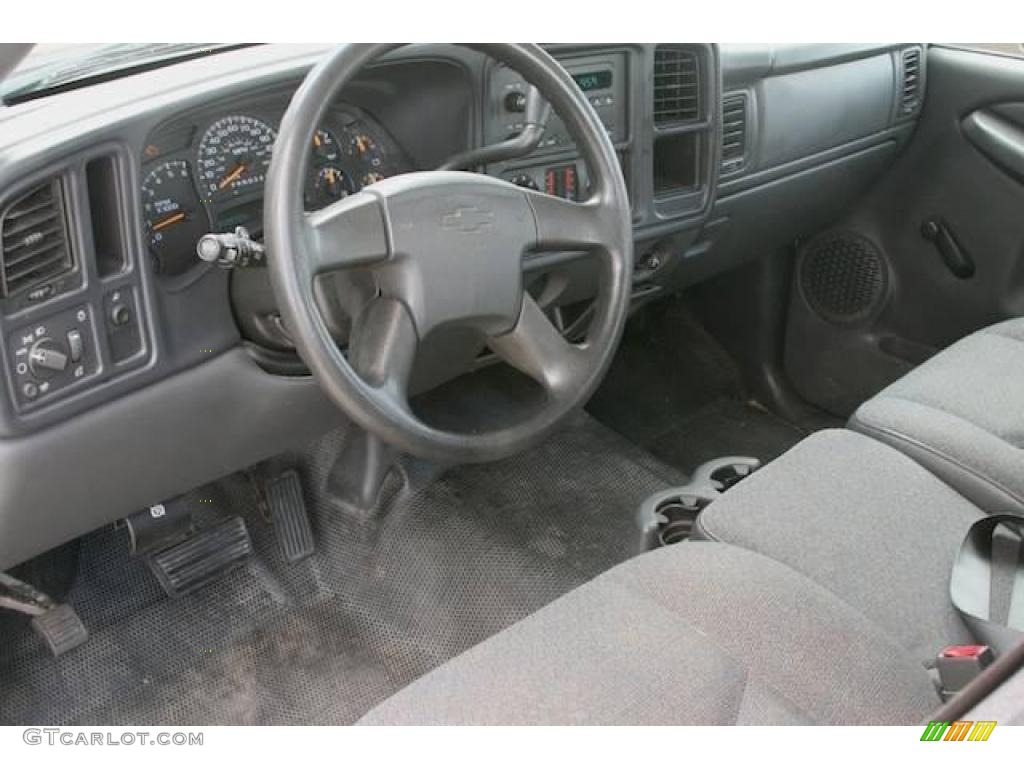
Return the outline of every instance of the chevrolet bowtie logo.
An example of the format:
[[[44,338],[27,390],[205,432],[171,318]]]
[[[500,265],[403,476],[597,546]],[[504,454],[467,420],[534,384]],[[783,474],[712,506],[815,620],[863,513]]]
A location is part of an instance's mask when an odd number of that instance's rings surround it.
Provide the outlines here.
[[[494,213],[488,210],[471,206],[457,208],[454,212],[442,215],[441,224],[444,229],[455,230],[466,233],[475,233],[493,225]]]

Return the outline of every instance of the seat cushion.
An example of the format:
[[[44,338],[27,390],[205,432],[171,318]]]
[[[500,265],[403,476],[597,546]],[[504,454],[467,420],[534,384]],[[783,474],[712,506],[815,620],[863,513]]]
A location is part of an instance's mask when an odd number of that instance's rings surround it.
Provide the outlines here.
[[[980,510],[909,458],[889,446],[848,430],[827,430],[811,435],[785,454],[728,491],[702,511],[695,528],[699,537],[731,543],[760,553],[785,564],[824,587],[890,633],[923,664],[932,665],[939,651],[947,645],[972,642],[971,635],[950,602],[949,583],[952,563],[971,523],[984,516]]]
[[[858,409],[850,421],[850,427],[890,444],[921,463],[983,509],[991,513],[1024,512],[1024,317],[987,328],[958,341],[881,392]]]
[[[929,675],[892,638],[857,611],[790,568],[758,554],[722,544],[694,541],[642,555],[608,572],[423,677],[370,712],[360,724],[912,724],[926,716],[939,702]]]

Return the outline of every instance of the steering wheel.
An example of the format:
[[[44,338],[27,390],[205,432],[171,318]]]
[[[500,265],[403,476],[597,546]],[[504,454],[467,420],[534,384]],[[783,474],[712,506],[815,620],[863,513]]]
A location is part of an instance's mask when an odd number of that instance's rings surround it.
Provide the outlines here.
[[[600,120],[570,76],[550,55],[536,45],[486,44],[468,46],[514,68],[546,98],[574,138],[590,171],[588,200],[570,201],[479,174],[447,171],[414,172],[380,181],[313,214],[303,213],[303,186],[309,147],[327,105],[364,67],[400,45],[362,44],[339,47],[312,69],[294,96],[281,124],[267,179],[264,214],[269,273],[278,305],[299,353],[326,394],[361,427],[404,452],[430,459],[456,463],[490,461],[523,451],[543,438],[591,395],[605,373],[619,341],[629,305],[632,268],[632,232],[627,192],[616,154]],[[436,328],[458,324],[476,329],[495,354],[539,383],[545,392],[544,404],[517,423],[496,430],[459,433],[434,428],[415,415],[409,404],[408,382],[420,341]],[[526,252],[553,251],[590,251],[600,265],[601,288],[586,339],[578,345],[566,340],[523,287],[523,259]],[[314,282],[321,273],[349,269],[370,269],[379,291],[354,318],[347,358],[337,346],[315,301]]]

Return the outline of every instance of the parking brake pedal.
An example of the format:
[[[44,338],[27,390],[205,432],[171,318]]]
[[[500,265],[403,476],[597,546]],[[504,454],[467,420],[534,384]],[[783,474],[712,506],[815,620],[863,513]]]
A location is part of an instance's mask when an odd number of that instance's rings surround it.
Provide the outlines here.
[[[205,529],[201,529],[179,543],[150,555],[147,559],[152,571],[167,594],[173,597],[184,595],[210,582],[242,564],[252,552],[252,545],[244,520],[238,516],[233,516]]]
[[[288,563],[296,563],[312,555],[315,550],[315,544],[303,495],[301,481],[297,471],[289,470],[268,481],[265,487],[265,492],[275,532],[283,555]]]
[[[54,656],[59,656],[83,644],[88,638],[88,631],[75,611],[70,605],[57,603],[44,593],[6,573],[0,573],[0,607],[8,608],[32,617],[31,624],[32,628],[40,637]]]

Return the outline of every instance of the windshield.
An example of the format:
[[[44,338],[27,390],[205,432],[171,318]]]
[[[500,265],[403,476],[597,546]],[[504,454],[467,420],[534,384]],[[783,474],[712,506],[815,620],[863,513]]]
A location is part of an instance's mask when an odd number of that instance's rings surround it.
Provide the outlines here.
[[[202,55],[240,46],[208,43],[130,43],[126,44],[37,44],[0,86],[0,97],[8,103],[123,75]]]

